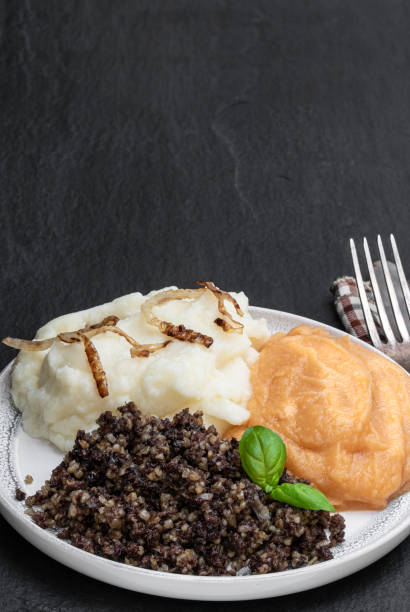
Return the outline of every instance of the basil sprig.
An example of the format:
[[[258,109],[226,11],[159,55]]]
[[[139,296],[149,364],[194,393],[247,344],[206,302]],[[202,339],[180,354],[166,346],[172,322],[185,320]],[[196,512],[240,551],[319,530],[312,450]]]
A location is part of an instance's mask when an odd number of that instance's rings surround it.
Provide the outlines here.
[[[263,426],[255,426],[247,429],[244,433],[239,443],[239,452],[243,468],[251,480],[262,488],[275,500],[305,509],[335,511],[326,496],[314,487],[301,483],[283,483],[279,485],[279,480],[283,472],[286,459],[286,446],[278,434]]]
[[[321,510],[336,511],[324,494],[312,486],[302,483],[298,483],[292,484],[288,483],[284,483],[274,488],[270,493],[271,497],[276,500],[294,506],[301,508],[315,510]]]
[[[245,431],[239,443],[239,451],[243,468],[251,480],[262,488],[269,486],[273,488],[278,484],[280,476],[283,471],[286,458],[286,447],[279,435],[267,428],[262,426],[254,426]]]

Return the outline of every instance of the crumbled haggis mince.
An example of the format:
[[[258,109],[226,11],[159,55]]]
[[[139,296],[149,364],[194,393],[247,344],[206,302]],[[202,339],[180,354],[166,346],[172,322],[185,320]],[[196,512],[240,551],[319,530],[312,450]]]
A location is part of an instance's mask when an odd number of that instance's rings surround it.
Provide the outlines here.
[[[119,409],[120,417],[107,412],[98,417],[99,428],[87,434],[79,430],[73,449],[53,471],[50,480],[33,496],[26,499],[32,519],[43,528],[59,528],[59,537],[84,550],[107,558],[144,568],[184,574],[213,575],[259,574],[285,570],[332,559],[331,547],[344,539],[344,518],[324,511],[303,510],[272,500],[256,485],[249,480],[242,469],[236,440],[221,439],[213,426],[204,429],[201,414],[182,411],[171,420],[142,415],[133,404],[129,403]],[[299,481],[284,471],[281,482],[295,482]]]

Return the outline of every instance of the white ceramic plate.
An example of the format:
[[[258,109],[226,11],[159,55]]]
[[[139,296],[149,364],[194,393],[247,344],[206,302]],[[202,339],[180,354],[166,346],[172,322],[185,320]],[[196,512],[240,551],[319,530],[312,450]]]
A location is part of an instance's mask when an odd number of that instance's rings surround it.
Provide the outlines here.
[[[313,566],[271,574],[237,577],[201,577],[170,574],[137,568],[108,560],[83,551],[57,538],[52,531],[41,530],[24,512],[24,505],[15,500],[16,485],[32,495],[49,476],[53,468],[61,461],[62,455],[48,442],[31,438],[22,430],[19,416],[10,399],[9,386],[11,367],[10,363],[0,375],[0,510],[8,522],[26,539],[49,556],[77,571],[110,584],[145,593],[168,597],[201,600],[240,600],[264,598],[289,594],[323,585],[351,574],[375,561],[399,544],[410,533],[410,493],[395,500],[384,510],[379,512],[364,511],[343,513],[346,519],[346,541],[334,549],[334,559]],[[253,307],[252,315],[266,318],[272,332],[287,331],[300,324],[321,325],[315,321],[283,312]],[[24,484],[25,474],[31,474],[35,479],[30,486]],[[341,331],[327,326],[323,326],[336,336],[346,335]]]

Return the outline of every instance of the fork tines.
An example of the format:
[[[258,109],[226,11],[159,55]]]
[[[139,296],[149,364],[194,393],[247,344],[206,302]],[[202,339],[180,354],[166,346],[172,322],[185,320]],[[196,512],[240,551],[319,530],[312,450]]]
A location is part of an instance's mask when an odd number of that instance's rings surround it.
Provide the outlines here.
[[[383,331],[386,341],[386,345],[382,340],[376,326],[371,310],[363,280],[354,239],[350,239],[350,244],[357,285],[364,316],[370,338],[374,346],[379,349],[388,346],[392,348],[398,343],[388,318],[381,294],[380,287],[375,272],[367,240],[363,237],[363,246],[369,273],[370,281],[380,321],[380,326]],[[378,235],[377,240],[381,264],[394,319],[402,342],[406,343],[410,341],[410,337],[396,293],[380,235]],[[390,239],[398,277],[406,306],[408,318],[410,316],[410,292],[394,236],[390,234]]]

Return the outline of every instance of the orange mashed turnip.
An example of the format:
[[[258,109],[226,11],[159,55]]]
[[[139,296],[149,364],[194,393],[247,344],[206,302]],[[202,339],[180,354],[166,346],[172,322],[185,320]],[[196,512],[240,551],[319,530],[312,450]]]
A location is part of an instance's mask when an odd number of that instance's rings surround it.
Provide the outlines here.
[[[282,437],[287,447],[287,468],[297,476],[308,479],[327,496],[337,509],[381,509],[392,499],[410,488],[410,377],[398,366],[382,356],[355,343],[348,337],[333,337],[323,329],[299,326],[287,334],[277,333],[268,340],[252,368],[251,377],[253,392],[247,407],[251,414],[247,424],[227,430],[226,436],[239,438],[248,426],[263,425],[272,429]]]

